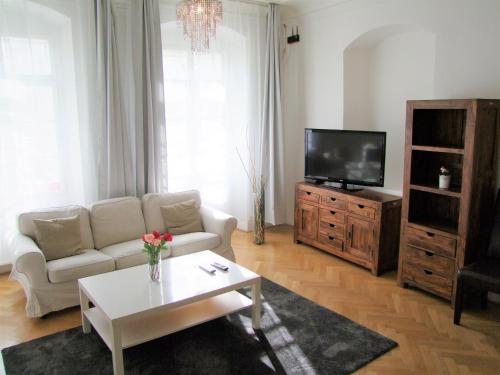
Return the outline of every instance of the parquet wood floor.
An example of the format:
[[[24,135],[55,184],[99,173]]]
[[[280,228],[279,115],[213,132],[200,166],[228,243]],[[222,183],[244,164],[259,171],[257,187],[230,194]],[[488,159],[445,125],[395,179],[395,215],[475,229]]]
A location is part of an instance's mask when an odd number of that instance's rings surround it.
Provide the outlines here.
[[[392,339],[399,343],[399,347],[379,358],[357,373],[366,374],[500,374],[500,306],[491,304],[486,312],[477,308],[467,309],[462,318],[462,327],[454,326],[452,322],[452,310],[447,302],[419,291],[396,287],[396,272],[387,273],[377,279],[368,271],[330,255],[304,245],[293,244],[292,228],[288,226],[278,226],[267,231],[267,244],[260,246],[252,244],[252,233],[236,232],[233,241],[238,263],[285,287]],[[7,275],[0,275],[0,348],[1,348],[80,325],[79,309],[75,308],[52,314],[45,319],[27,319],[24,314],[24,293],[17,283],[9,281]]]

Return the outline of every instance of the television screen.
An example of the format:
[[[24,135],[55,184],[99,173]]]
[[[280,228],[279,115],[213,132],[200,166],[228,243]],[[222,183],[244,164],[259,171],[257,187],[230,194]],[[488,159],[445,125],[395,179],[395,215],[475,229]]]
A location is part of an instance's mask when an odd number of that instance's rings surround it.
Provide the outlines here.
[[[369,186],[383,186],[384,182],[385,147],[386,132],[358,131],[311,129],[306,129],[305,136],[305,177],[313,179]]]

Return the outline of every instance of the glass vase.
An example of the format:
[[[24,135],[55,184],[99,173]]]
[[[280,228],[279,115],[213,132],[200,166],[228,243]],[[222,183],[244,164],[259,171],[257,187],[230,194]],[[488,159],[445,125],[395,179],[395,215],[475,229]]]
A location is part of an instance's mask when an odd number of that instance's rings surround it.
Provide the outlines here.
[[[149,277],[151,281],[156,282],[161,280],[161,253],[157,253],[159,254],[152,254],[148,255],[148,269]]]
[[[261,191],[254,194],[254,243],[258,245],[264,244],[265,240],[265,193],[263,189]]]

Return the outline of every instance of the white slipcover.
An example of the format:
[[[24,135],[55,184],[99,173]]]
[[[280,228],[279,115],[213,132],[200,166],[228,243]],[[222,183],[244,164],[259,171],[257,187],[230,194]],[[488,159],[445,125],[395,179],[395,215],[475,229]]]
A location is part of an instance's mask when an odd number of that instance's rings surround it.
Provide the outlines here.
[[[77,282],[78,278],[111,271],[115,269],[146,263],[147,257],[142,251],[142,242],[139,238],[146,232],[143,213],[149,218],[148,231],[153,229],[164,230],[154,226],[159,223],[155,216],[157,212],[163,222],[159,207],[192,198],[200,202],[199,194],[196,190],[172,194],[149,194],[144,197],[142,207],[140,199],[128,197],[98,202],[91,206],[89,223],[89,211],[83,207],[73,206],[31,212],[20,215],[19,220],[20,233],[14,238],[11,245],[14,249],[14,259],[11,277],[22,284],[27,299],[26,312],[29,317],[39,317],[51,312],[78,305],[79,297]],[[205,231],[174,236],[170,251],[162,253],[162,257],[183,255],[202,250],[211,250],[230,260],[235,260],[231,242],[231,236],[237,224],[236,218],[219,211],[201,205],[200,211]],[[81,214],[82,238],[84,245],[93,244],[82,254],[46,262],[45,257],[35,242],[32,222],[34,218],[48,219],[73,216]]]
[[[89,220],[89,211],[85,207],[74,205],[71,206],[51,208],[33,211],[20,214],[18,218],[19,231],[25,235],[35,240],[35,229],[33,221],[35,219],[48,220],[59,218],[67,218],[79,215],[80,219],[80,225],[82,244],[82,248],[93,249],[94,247],[94,242]]]
[[[195,233],[190,233],[178,235],[173,236],[173,240],[170,245],[172,252],[172,256],[180,256],[185,255],[204,250],[214,250],[218,248],[221,242],[220,236],[218,234],[203,232],[193,232]]]
[[[91,276],[115,270],[115,263],[113,258],[94,249],[87,249],[82,251],[77,255],[72,256],[49,261],[47,263],[48,278],[51,283],[59,283],[67,281],[76,280],[80,278]]]
[[[134,240],[139,238],[146,233],[146,229],[142,212],[141,202],[138,198],[132,197],[125,197],[100,201],[95,203],[90,206],[90,221],[96,249],[101,249],[108,246],[123,242]]]
[[[153,193],[147,194],[142,197],[142,203],[147,232],[157,231],[164,232],[166,228],[164,222],[160,207],[174,204],[189,200],[195,200],[197,208],[201,206],[201,201],[199,192],[196,190],[192,190],[188,191],[171,193],[165,193],[161,194],[157,193]]]
[[[144,250],[144,244],[141,239],[137,239],[105,247],[100,250],[103,253],[113,258],[116,269],[122,269],[147,263],[147,254]],[[161,251],[162,259],[166,258],[171,255],[171,250]]]

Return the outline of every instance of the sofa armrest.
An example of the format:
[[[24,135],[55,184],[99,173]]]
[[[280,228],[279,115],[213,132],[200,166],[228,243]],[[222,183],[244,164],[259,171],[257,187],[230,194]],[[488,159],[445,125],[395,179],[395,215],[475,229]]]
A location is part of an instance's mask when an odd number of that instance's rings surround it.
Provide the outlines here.
[[[45,257],[35,242],[29,237],[19,233],[12,239],[11,245],[14,251],[14,257],[12,271],[12,276],[16,279],[16,273],[24,275],[28,280],[31,286],[36,287],[49,283],[47,273],[46,262]]]
[[[223,246],[231,246],[231,238],[232,232],[236,229],[237,223],[237,219],[234,217],[221,211],[205,206],[201,206],[200,211],[204,228],[206,232],[213,233],[220,235]]]

